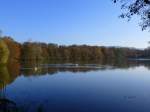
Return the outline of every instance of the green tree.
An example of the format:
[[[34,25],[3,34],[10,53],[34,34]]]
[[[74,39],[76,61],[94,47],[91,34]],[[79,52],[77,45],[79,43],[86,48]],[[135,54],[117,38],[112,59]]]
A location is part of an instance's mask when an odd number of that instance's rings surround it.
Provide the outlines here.
[[[26,61],[31,61],[36,63],[37,62],[41,62],[43,59],[42,55],[42,51],[41,44],[39,43],[33,43],[27,42],[23,44],[22,47],[22,60],[28,62]]]
[[[61,58],[60,55],[59,50],[59,46],[56,44],[49,43],[48,45],[48,49],[49,59],[50,61],[59,60]]]
[[[7,64],[7,63],[9,56],[9,50],[7,46],[4,41],[0,38],[0,64]]]
[[[15,41],[10,37],[5,36],[2,38],[3,40],[7,45],[10,53],[9,58],[9,60],[7,61],[12,62],[19,62],[21,57],[20,58],[21,54],[21,45],[17,42]]]

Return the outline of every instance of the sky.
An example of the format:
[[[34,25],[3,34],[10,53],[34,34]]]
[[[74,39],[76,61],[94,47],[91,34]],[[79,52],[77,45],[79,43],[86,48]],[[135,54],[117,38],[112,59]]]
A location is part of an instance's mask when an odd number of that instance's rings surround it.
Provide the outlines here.
[[[0,28],[3,32],[3,35],[7,35],[13,37],[17,41],[22,43],[29,40],[41,42],[61,44],[61,45],[82,44],[92,45],[107,46],[116,46],[129,47],[144,48],[148,47],[148,42],[150,39],[150,32],[146,31],[142,31],[138,24],[139,20],[135,17],[129,23],[126,19],[121,19],[118,17],[121,11],[119,4],[113,4],[111,0],[0,0]]]

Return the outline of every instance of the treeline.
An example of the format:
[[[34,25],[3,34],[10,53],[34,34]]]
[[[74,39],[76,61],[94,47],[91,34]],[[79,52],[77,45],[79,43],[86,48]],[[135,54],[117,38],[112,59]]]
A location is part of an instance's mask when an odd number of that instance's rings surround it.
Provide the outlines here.
[[[0,63],[5,64],[9,62],[20,62],[24,63],[31,62],[37,62],[46,63],[52,62],[50,63],[57,62],[104,62],[118,60],[116,61],[121,61],[129,58],[133,58],[150,57],[150,51],[149,49],[141,50],[133,48],[112,47],[97,46],[79,45],[69,45],[71,46],[60,45],[49,43],[50,44],[38,42],[29,42],[19,43],[14,40],[10,37],[6,37],[0,38]]]

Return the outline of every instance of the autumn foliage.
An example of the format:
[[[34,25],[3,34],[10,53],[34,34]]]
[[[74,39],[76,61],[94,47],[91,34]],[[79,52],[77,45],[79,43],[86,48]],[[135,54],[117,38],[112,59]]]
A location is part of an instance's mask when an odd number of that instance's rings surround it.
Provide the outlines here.
[[[39,42],[26,42],[22,43],[22,44],[17,42],[10,37],[6,37],[6,36],[2,38],[1,37],[0,48],[1,53],[0,58],[2,60],[7,61],[7,57],[9,63],[17,62],[24,63],[32,62],[35,63],[54,63],[59,62],[57,63],[66,62],[77,62],[75,63],[82,62],[101,62],[120,61],[125,60],[131,58],[140,58],[147,57],[148,59],[150,52],[149,54],[149,49],[141,50],[133,48],[117,47],[109,47],[99,46],[79,45],[73,45],[67,46],[63,45],[59,45],[51,43],[48,44]],[[3,54],[6,54],[9,55],[4,58],[2,58]],[[7,53],[4,53],[4,51],[7,51]]]

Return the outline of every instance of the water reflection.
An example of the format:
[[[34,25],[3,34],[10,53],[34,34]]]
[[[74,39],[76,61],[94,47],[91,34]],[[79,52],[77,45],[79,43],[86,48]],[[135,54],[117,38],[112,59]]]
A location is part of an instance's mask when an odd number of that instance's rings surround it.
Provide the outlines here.
[[[58,64],[50,64],[32,63],[28,63],[30,62],[20,65],[20,63],[10,63],[6,66],[0,66],[0,89],[2,89],[7,85],[11,84],[17,77],[22,75],[26,77],[31,76],[35,76],[48,75],[46,74],[52,75],[56,74],[60,72],[68,72],[77,73],[82,72],[84,73],[93,71],[97,71],[101,70],[102,71],[110,69],[114,70],[115,69],[126,69],[133,68],[137,67],[142,66],[146,67],[149,71],[150,69],[150,62],[148,61],[125,61],[121,63],[116,63],[114,62],[110,63],[94,64],[91,63],[87,64],[79,64],[77,67],[77,64],[74,64],[67,66],[65,64],[59,64],[60,65],[64,65],[66,66],[58,66]]]
[[[138,71],[131,72],[127,69],[143,66],[149,70],[150,68],[150,63],[141,61],[127,61],[122,63],[115,63],[95,64],[91,63],[87,64],[68,64],[64,66],[63,64],[54,64],[56,65],[48,64],[25,64],[20,65],[19,63],[11,63],[7,66],[1,66],[0,69],[0,112],[6,112],[10,111],[14,112],[17,111],[22,112],[20,111],[27,112],[35,112],[33,111],[40,112],[45,111],[44,109],[52,110],[54,112],[60,112],[61,109],[73,111],[72,109],[76,107],[77,111],[82,107],[82,112],[90,112],[94,110],[88,110],[86,111],[86,107],[93,109],[102,110],[107,106],[113,109],[119,103],[123,108],[125,101],[131,103],[135,102],[140,104],[140,101],[145,101],[143,100],[138,101],[141,96],[143,99],[143,93],[149,82],[144,80],[149,79],[147,78],[137,76],[136,79],[132,74],[138,75]],[[35,79],[29,83],[26,79],[30,79],[30,76],[40,76],[44,78],[40,78],[32,77]],[[89,75],[84,77],[79,75],[86,73]],[[62,76],[57,76],[58,73],[65,74]],[[120,69],[126,70],[127,72],[120,71]],[[125,74],[123,77],[119,74]],[[113,73],[116,69],[118,72]],[[13,86],[12,83],[17,82]],[[143,78],[144,81],[141,81],[141,78]],[[75,76],[68,76],[72,74]],[[100,76],[101,73],[105,74]],[[15,81],[15,80],[19,78],[19,80]],[[50,76],[53,75],[53,78]],[[149,93],[147,91],[145,93]],[[95,103],[94,105],[91,103]],[[67,76],[64,75],[68,74]]]
[[[2,89],[7,85],[13,82],[20,74],[20,64],[18,63],[10,63],[6,66],[0,66],[0,89]]]
[[[111,61],[113,62],[101,63],[95,63],[93,64],[92,62],[87,64],[85,63],[75,64],[67,63],[63,64],[65,63],[60,64],[56,63],[57,64],[42,64],[38,63],[34,64],[29,63],[29,62],[24,65],[23,63],[21,70],[22,74],[26,76],[33,75],[43,75],[48,74],[52,75],[57,73],[60,72],[66,72],[66,71],[75,73],[78,72],[86,72],[102,70],[115,69],[127,69],[134,68],[138,67],[143,66],[148,69],[150,69],[150,61],[125,61],[119,62]]]
[[[8,99],[4,98],[0,98],[0,112],[17,112],[18,110],[16,103]]]
[[[6,89],[5,91],[7,85],[11,84],[17,77],[17,75],[18,77],[20,73],[19,71],[20,67],[18,63],[9,63],[8,66],[0,66],[0,112],[16,112],[18,111],[16,103],[10,99],[7,98],[5,94],[5,93]]]
[[[2,66],[1,68],[0,66],[0,89],[3,89],[6,85],[10,83],[10,75],[6,66]]]

